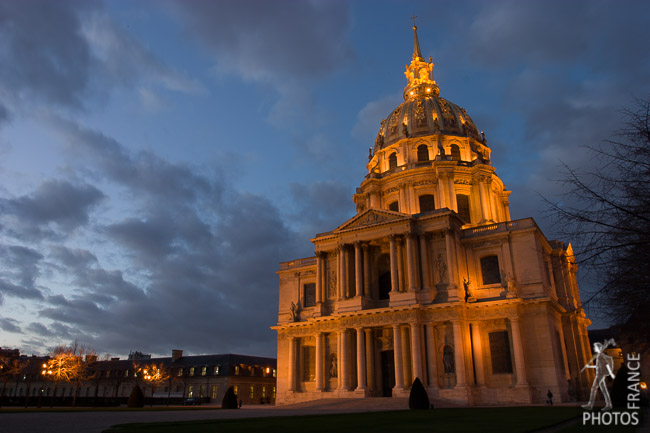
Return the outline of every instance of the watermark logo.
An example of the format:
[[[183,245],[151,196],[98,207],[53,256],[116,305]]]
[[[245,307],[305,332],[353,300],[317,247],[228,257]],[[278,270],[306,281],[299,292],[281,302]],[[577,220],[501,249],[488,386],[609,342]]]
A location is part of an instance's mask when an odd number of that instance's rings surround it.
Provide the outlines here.
[[[627,371],[627,411],[612,411],[613,406],[606,382],[607,377],[615,378],[613,358],[605,353],[605,349],[616,344],[613,338],[600,343],[594,343],[594,356],[583,368],[581,372],[588,368],[595,369],[595,377],[591,389],[589,402],[581,407],[587,410],[582,415],[582,424],[591,426],[604,425],[630,425],[634,426],[638,425],[640,420],[638,411],[640,407],[641,396],[640,365],[640,355],[632,353],[627,355],[626,361]],[[607,405],[599,412],[593,410],[599,388]]]
[[[607,405],[602,410],[608,410],[612,409],[612,402],[606,384],[606,378],[610,375],[612,379],[616,378],[613,372],[614,362],[612,357],[605,354],[605,348],[616,345],[614,339],[610,339],[602,343],[594,343],[594,350],[595,354],[589,362],[582,368],[581,372],[588,368],[595,369],[595,378],[591,388],[589,404],[581,406],[585,409],[592,410],[596,399],[597,390],[600,389]]]

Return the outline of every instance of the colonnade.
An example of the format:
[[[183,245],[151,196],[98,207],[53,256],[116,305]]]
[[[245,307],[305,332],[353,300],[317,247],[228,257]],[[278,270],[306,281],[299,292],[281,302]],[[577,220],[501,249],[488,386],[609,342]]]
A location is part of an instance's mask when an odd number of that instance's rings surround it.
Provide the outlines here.
[[[489,343],[481,338],[481,321],[471,321],[451,320],[451,323],[401,323],[391,325],[395,383],[394,390],[403,391],[409,389],[413,380],[417,377],[429,388],[439,388],[439,378],[443,373],[439,368],[438,357],[443,355],[441,349],[445,343],[436,339],[436,329],[441,326],[451,326],[453,337],[453,359],[455,378],[455,388],[466,388],[470,386],[482,387],[487,385],[484,358],[489,355]],[[330,389],[327,380],[329,376],[325,367],[326,358],[325,345],[326,332],[315,333],[315,392],[334,391],[377,391],[375,368],[382,368],[376,357],[374,336],[372,327],[351,328],[336,330],[337,382],[337,389]],[[510,333],[513,349],[514,378],[517,387],[528,387],[524,355],[518,317],[509,317]],[[300,368],[297,355],[300,342],[299,337],[289,337],[289,391],[297,391]],[[356,335],[356,347],[352,347],[351,337]]]
[[[445,243],[444,264],[437,263],[436,266],[444,266],[444,282],[440,273],[436,276],[433,271],[434,266],[430,252],[431,233],[419,233],[410,232],[388,236],[391,280],[391,293],[433,289],[434,281],[438,283],[445,282],[457,285],[458,277],[457,266],[456,235],[453,230],[448,230],[444,233]],[[335,256],[336,288],[335,300],[339,300],[362,296],[372,298],[373,272],[377,271],[371,263],[375,246],[371,246],[368,242],[358,241],[340,245],[333,251],[316,251],[316,258],[316,304],[327,301],[329,284],[328,275],[331,257]]]

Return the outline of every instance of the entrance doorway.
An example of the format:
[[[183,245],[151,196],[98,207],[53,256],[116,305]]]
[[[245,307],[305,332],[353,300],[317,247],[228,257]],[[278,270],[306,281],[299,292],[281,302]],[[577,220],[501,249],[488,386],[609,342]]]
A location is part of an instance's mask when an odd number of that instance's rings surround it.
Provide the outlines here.
[[[394,350],[386,350],[380,352],[381,356],[381,364],[382,386],[382,397],[392,397],[392,390],[395,385],[395,383]]]

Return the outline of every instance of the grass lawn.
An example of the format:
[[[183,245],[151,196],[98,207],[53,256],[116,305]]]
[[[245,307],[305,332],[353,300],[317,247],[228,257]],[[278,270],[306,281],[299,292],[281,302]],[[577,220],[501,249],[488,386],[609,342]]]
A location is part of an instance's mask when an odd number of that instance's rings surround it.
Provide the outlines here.
[[[581,415],[578,407],[544,407],[455,408],[427,410],[375,412],[366,413],[275,417],[228,420],[207,420],[183,422],[149,423],[126,424],[114,426],[102,433],[199,433],[208,432],[212,433],[233,432],[295,433],[314,432],[333,433],[360,432],[386,433],[405,432],[459,432],[504,433],[525,432],[553,425]]]

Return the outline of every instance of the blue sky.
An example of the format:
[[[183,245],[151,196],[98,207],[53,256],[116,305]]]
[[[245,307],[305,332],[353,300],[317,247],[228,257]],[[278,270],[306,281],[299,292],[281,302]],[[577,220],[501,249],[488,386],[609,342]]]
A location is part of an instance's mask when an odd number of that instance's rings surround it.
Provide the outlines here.
[[[553,235],[552,222],[543,218],[544,205],[537,194],[553,198],[559,193],[560,161],[587,170],[591,163],[582,145],[601,143],[622,126],[620,109],[650,95],[649,3],[638,1],[459,1],[191,1],[26,1],[0,1],[0,345],[43,354],[53,345],[79,339],[103,354],[126,355],[131,349],[161,355],[176,347],[193,354],[234,352],[274,356],[277,289],[276,271],[280,261],[312,255],[311,235],[334,228],[354,214],[351,196],[365,174],[365,164],[381,120],[401,102],[405,66],[412,54],[411,16],[415,11],[423,56],[432,56],[441,96],[463,107],[486,134],[497,172],[511,191],[512,219],[533,216],[550,239]]]

